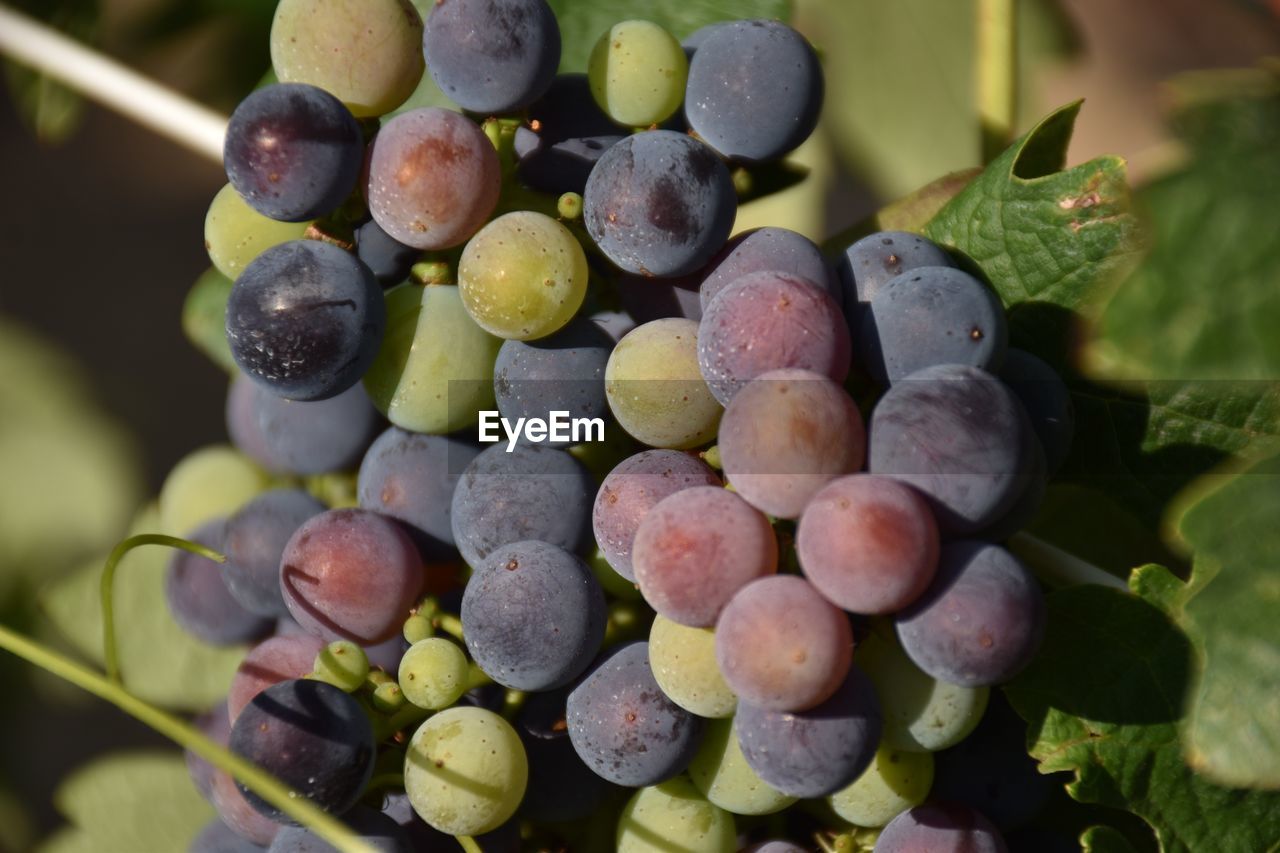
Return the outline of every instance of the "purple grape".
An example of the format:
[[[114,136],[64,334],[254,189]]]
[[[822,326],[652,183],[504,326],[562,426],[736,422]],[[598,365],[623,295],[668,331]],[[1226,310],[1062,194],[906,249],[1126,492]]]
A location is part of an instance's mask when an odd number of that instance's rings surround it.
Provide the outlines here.
[[[310,518],[325,511],[325,506],[308,493],[298,489],[277,489],[262,494],[243,507],[227,521],[224,532],[224,551],[229,560],[223,568],[223,578],[231,593],[245,609],[262,616],[277,618],[290,616],[280,590],[280,565],[285,547],[295,531]]]
[[[357,805],[342,816],[342,821],[375,853],[414,853],[415,847],[409,833],[388,815]],[[278,832],[267,853],[337,853],[337,849],[304,826],[285,826]]]
[[[699,321],[702,316],[702,304],[698,291],[697,274],[671,278],[656,278],[622,272],[616,279],[618,294],[623,308],[635,322],[641,324],[660,319],[671,318],[683,318]]]
[[[251,649],[237,669],[229,689],[226,710],[229,724],[234,722],[244,708],[258,694],[270,686],[283,681],[300,678],[312,672],[316,658],[325,645],[321,639],[310,634],[299,633],[268,638]]]
[[[614,124],[599,108],[593,97],[585,74],[564,74],[557,76],[546,93],[528,109],[528,122],[517,129],[514,143],[520,180],[534,189],[550,193],[583,192],[591,170],[602,154],[623,138]]]
[[[186,853],[258,853],[267,849],[240,836],[219,818],[214,818],[199,832]]]
[[[898,815],[883,829],[875,844],[874,853],[918,853],[922,851],[953,851],[957,853],[1007,853],[1005,842],[997,830],[983,815],[962,805],[942,802],[931,802],[910,809]]]
[[[206,737],[223,746],[227,745],[231,727],[225,702],[197,716],[193,721],[193,725]],[[188,748],[184,752],[184,758],[189,775],[196,787],[206,800],[211,799],[214,777],[217,771],[214,766]]]
[[[708,264],[701,274],[700,301],[704,310],[719,292],[737,279],[749,274],[761,272],[784,273],[814,283],[830,295],[839,306],[842,301],[842,289],[816,245],[802,234],[782,228],[764,227],[739,234],[732,238]]]
[[[232,595],[223,576],[223,566],[209,559],[184,551],[175,551],[169,560],[164,589],[168,609],[177,623],[187,632],[205,642],[220,646],[233,645],[255,639],[269,632],[273,624],[270,620],[248,610]],[[217,551],[222,551],[226,523],[222,518],[203,525],[186,538]]]
[[[419,250],[395,240],[372,219],[355,229],[356,255],[368,267],[380,284],[387,287],[401,283],[409,277],[412,266],[422,254]]]
[[[920,267],[946,267],[955,265],[944,250],[921,235],[898,231],[885,231],[871,234],[854,242],[841,254],[837,267],[844,297],[843,304],[851,322],[855,320],[855,310],[859,304],[870,303],[877,292],[893,278]]]
[[[1019,349],[1008,349],[999,376],[1012,390],[1026,409],[1032,425],[1044,451],[1048,476],[1055,474],[1066,459],[1070,450],[1075,423],[1074,408],[1068,389],[1054,369],[1034,355]]]
[[[223,822],[239,836],[263,848],[270,844],[281,827],[279,823],[267,817],[248,801],[233,778],[225,772],[217,771],[214,776],[211,801]]]

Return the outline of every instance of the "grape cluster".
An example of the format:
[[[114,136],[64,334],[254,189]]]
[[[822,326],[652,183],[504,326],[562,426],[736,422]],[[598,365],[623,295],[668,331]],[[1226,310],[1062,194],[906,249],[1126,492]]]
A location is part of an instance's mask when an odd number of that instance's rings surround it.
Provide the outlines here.
[[[876,851],[1005,850],[1002,835],[1039,806],[991,800],[955,781],[985,757],[958,751],[986,714],[990,687],[1012,679],[1036,653],[1045,622],[1041,588],[1001,542],[1029,521],[1071,442],[1072,414],[1065,387],[1048,365],[1010,347],[1000,298],[946,250],[913,233],[871,233],[829,260],[805,236],[774,226],[732,236],[741,184],[800,145],[814,129],[823,99],[823,71],[809,42],[781,22],[753,20],[711,24],[683,41],[651,21],[621,21],[599,37],[586,75],[558,74],[561,34],[546,0],[437,0],[424,22],[407,0],[281,0],[270,37],[277,79],[247,97],[231,118],[225,148],[228,185],[211,204],[204,234],[213,266],[230,281],[225,334],[237,370],[225,407],[232,448],[204,449],[177,466],[160,495],[164,526],[226,553],[226,566],[185,552],[172,560],[165,593],[176,621],[210,644],[252,643],[221,707],[200,721],[204,730],[344,821],[379,851],[437,850],[443,836],[473,836],[482,850],[797,851],[818,833],[880,832]],[[192,776],[221,816],[192,849],[327,850],[254,792],[191,755]],[[526,426],[557,411],[602,422],[602,435],[585,444]],[[461,109],[399,108],[426,74]],[[524,430],[482,449],[475,436],[488,410]],[[821,811],[790,808],[801,799],[826,801]]]

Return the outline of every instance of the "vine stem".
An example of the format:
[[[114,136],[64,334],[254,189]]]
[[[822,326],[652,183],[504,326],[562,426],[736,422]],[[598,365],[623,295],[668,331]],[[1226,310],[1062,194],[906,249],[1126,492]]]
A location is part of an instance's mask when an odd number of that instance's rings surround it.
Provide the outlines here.
[[[456,836],[456,839],[465,853],[483,853],[482,849],[472,836]]]
[[[118,684],[122,683],[114,621],[114,579],[118,565],[126,554],[134,548],[145,545],[162,545],[186,551],[220,563],[226,563],[226,557],[218,552],[203,545],[187,540],[161,534],[139,534],[131,537],[117,544],[106,560],[101,580],[100,595],[103,626],[103,644],[106,674],[109,680]]]
[[[0,624],[0,647],[112,704],[246,785],[270,804],[309,828],[343,853],[375,853],[341,822],[322,810],[252,763],[211,740],[180,719],[149,704],[129,693],[120,685],[54,651]]]
[[[1021,531],[1013,535],[1007,543],[1010,551],[1020,558],[1038,577],[1051,587],[1057,588],[1087,584],[1094,584],[1128,592],[1128,587],[1124,580],[1039,538]]]
[[[75,90],[214,161],[221,165],[227,118],[161,85],[46,25],[0,4],[0,52],[55,79]]]
[[[1011,140],[1015,122],[1017,85],[1016,0],[977,0],[976,41],[976,83],[983,161],[988,164],[1005,149]]]

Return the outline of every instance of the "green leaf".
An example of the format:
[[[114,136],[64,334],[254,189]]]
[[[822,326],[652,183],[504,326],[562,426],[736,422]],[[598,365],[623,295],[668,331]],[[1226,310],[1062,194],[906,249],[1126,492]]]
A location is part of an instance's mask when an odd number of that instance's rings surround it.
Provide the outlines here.
[[[1146,187],[1138,197],[1150,220],[1153,247],[1105,310],[1090,353],[1093,366],[1106,376],[1119,378],[1274,380],[1280,373],[1280,245],[1274,237],[1280,215],[1280,76],[1262,70],[1250,73],[1230,72],[1204,73],[1181,83],[1182,90],[1194,90],[1192,101],[1174,120],[1190,157],[1184,168]]]
[[[1184,625],[1204,658],[1199,680],[1193,692],[1185,736],[1186,758],[1193,767],[1223,784],[1280,789],[1280,611],[1280,486],[1280,456],[1275,456],[1231,477],[1211,476],[1197,490],[1202,496],[1183,514],[1177,526],[1178,534],[1195,550],[1195,584],[1200,591],[1186,603]]]
[[[20,117],[34,132],[41,142],[55,144],[65,141],[80,125],[84,112],[84,103],[79,94],[44,74],[19,64],[4,61],[5,78]],[[97,0],[17,0],[10,4],[78,41],[91,43],[98,27],[99,7]]]
[[[1134,849],[1124,834],[1110,827],[1098,826],[1087,829],[1080,838],[1083,853],[1134,853]]]
[[[644,19],[660,24],[680,40],[707,24],[738,18],[763,18],[788,20],[791,13],[791,0],[548,0],[557,18],[562,40],[561,72],[586,72],[588,56],[597,40],[615,24],[627,19]]]
[[[181,754],[172,752],[130,752],[102,757],[79,769],[61,783],[54,796],[55,805],[73,826],[56,834],[42,849],[44,853],[133,853],[186,850],[204,825],[216,816],[213,808],[201,796],[191,781]]]
[[[216,364],[232,373],[238,370],[227,342],[225,320],[227,304],[234,282],[211,267],[196,280],[184,302],[182,313],[182,328],[193,345]]]
[[[157,546],[145,546],[130,551],[118,567],[115,582],[116,622],[122,674],[126,688],[146,701],[172,709],[205,710],[225,696],[236,669],[247,650],[241,646],[214,648],[185,633],[170,616],[164,595],[164,575],[173,550]],[[45,590],[40,600],[48,616],[77,649],[99,663],[103,662],[100,587],[103,559],[96,560]],[[158,511],[151,505],[134,522],[131,533],[152,532],[160,530]]]
[[[1189,592],[1183,584],[1159,566],[1147,566],[1134,573],[1131,594],[1094,586],[1071,587],[1048,595],[1048,624],[1043,646],[1032,664],[1005,690],[1012,704],[1029,723],[1030,753],[1041,762],[1041,772],[1072,771],[1077,775],[1067,791],[1080,801],[1129,810],[1144,818],[1155,830],[1163,851],[1263,851],[1280,842],[1280,795],[1221,787],[1192,771],[1184,761],[1178,732],[1185,692],[1192,673],[1193,646],[1172,620]]]

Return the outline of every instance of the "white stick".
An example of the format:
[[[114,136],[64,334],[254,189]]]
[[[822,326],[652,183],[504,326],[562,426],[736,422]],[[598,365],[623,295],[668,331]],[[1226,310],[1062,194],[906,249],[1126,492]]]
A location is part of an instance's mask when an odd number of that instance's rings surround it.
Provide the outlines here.
[[[70,87],[221,164],[227,118],[164,87],[99,53],[26,16],[0,4],[0,50],[15,60],[45,73]]]
[[[1056,588],[1086,584],[1096,584],[1127,592],[1128,588],[1123,580],[1108,572],[1030,534],[1020,532],[1013,535],[1008,542],[1009,549],[1026,563],[1030,569],[1046,583]]]

